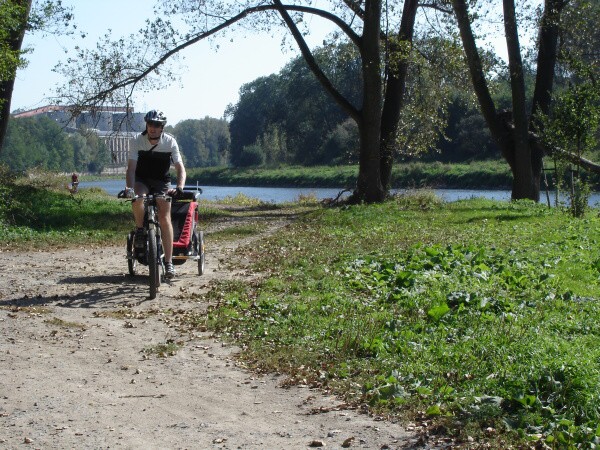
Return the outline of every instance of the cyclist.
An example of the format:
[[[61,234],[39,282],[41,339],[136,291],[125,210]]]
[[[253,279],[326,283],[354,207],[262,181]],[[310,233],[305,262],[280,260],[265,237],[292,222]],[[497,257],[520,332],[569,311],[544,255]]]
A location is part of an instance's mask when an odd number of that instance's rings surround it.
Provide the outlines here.
[[[176,140],[171,134],[164,132],[167,119],[163,112],[158,110],[149,110],[144,119],[146,124],[145,131],[136,136],[131,142],[126,177],[126,191],[129,195],[162,194],[181,195],[186,179],[186,172]],[[161,228],[165,263],[165,275],[169,280],[176,275],[172,261],[173,243],[173,230],[171,220],[171,203],[163,199],[157,199],[159,224]],[[133,201],[132,206],[134,218],[137,228],[134,243],[135,247],[143,247],[146,239],[143,228],[144,206],[142,201]],[[169,172],[172,163],[176,171],[176,187],[172,190]]]

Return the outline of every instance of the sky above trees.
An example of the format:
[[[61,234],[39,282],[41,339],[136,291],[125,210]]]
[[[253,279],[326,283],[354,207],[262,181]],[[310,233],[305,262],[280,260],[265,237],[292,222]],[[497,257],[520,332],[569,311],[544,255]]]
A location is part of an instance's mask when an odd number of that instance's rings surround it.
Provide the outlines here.
[[[281,50],[281,37],[249,32],[247,36],[222,36],[211,42],[201,42],[184,52],[181,70],[181,82],[172,84],[171,88],[139,95],[135,107],[137,112],[158,107],[166,112],[172,125],[186,119],[200,119],[208,116],[218,118],[222,117],[226,107],[237,102],[239,88],[244,84],[262,76],[278,72],[291,59],[297,55],[296,48]],[[53,94],[53,87],[65,80],[51,70],[67,57],[67,51],[76,47],[94,47],[98,39],[110,28],[114,37],[128,36],[141,28],[145,20],[153,17],[152,2],[145,0],[106,0],[100,3],[74,0],[63,0],[63,5],[73,7],[74,22],[77,26],[77,32],[71,36],[26,35],[24,45],[32,49],[26,58],[29,62],[28,66],[18,72],[12,102],[12,110],[23,109],[33,109],[48,104]],[[320,44],[327,30],[315,19],[316,34],[308,41]],[[80,37],[82,32],[86,33],[86,38]]]

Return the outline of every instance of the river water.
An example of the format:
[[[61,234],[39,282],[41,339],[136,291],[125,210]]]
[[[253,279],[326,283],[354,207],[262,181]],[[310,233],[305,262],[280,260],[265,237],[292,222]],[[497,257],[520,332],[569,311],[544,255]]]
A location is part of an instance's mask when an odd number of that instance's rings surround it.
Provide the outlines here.
[[[242,187],[220,186],[200,186],[203,192],[201,197],[208,200],[220,200],[240,194],[266,202],[273,203],[279,203],[297,200],[300,196],[313,195],[318,199],[335,198],[341,190],[337,188],[287,188],[265,187]],[[448,202],[473,198],[484,198],[505,201],[509,201],[512,193],[508,190],[481,190],[459,189],[433,189],[436,195]],[[80,188],[93,187],[101,188],[111,195],[117,195],[124,187],[124,180],[99,180],[101,181],[80,182]],[[600,201],[600,192],[592,194],[589,204],[596,207]],[[542,193],[541,201],[546,202],[545,193]],[[554,197],[551,192],[550,201],[554,204]],[[196,186],[189,186],[185,187],[192,189]],[[394,192],[402,192],[401,189]]]

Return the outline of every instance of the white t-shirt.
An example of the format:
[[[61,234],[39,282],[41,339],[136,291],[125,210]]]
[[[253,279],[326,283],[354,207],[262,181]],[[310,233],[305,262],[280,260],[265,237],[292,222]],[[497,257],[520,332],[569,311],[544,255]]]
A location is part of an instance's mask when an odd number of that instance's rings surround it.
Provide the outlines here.
[[[160,180],[166,182],[170,180],[169,171],[171,164],[182,163],[182,159],[177,142],[172,135],[163,132],[157,144],[151,144],[146,133],[140,134],[134,138],[130,145],[130,149],[129,160],[136,161],[136,166],[135,175],[139,178],[149,180]]]
[[[140,133],[133,139],[130,145],[129,159],[137,161],[139,156],[138,151],[148,151],[152,148],[152,151],[170,153],[173,164],[180,162],[183,162],[181,156],[178,145],[174,137],[170,133],[163,132],[156,147],[150,143],[146,134]]]

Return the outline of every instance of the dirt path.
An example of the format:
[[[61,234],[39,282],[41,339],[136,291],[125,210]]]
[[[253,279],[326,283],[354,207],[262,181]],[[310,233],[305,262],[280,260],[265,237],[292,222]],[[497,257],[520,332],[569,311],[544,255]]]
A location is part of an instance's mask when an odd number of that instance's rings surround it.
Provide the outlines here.
[[[376,420],[358,411],[345,409],[340,401],[303,386],[281,388],[282,378],[275,375],[260,377],[244,369],[235,359],[236,348],[225,344],[205,333],[181,334],[167,322],[164,310],[174,307],[203,313],[208,305],[201,295],[211,280],[247,276],[230,268],[237,247],[247,243],[247,239],[217,245],[210,242],[211,229],[207,230],[206,274],[197,276],[197,265],[190,261],[178,267],[179,277],[169,285],[162,284],[156,300],[147,300],[146,276],[128,277],[123,247],[73,249],[49,252],[0,252],[0,425],[0,448],[33,448],[48,449],[81,448],[299,449],[322,446],[329,448],[405,448],[416,439],[414,435],[398,425]],[[167,342],[175,342],[182,346],[174,356],[160,357],[145,350]],[[285,219],[270,220],[266,233],[270,233],[285,225]]]

